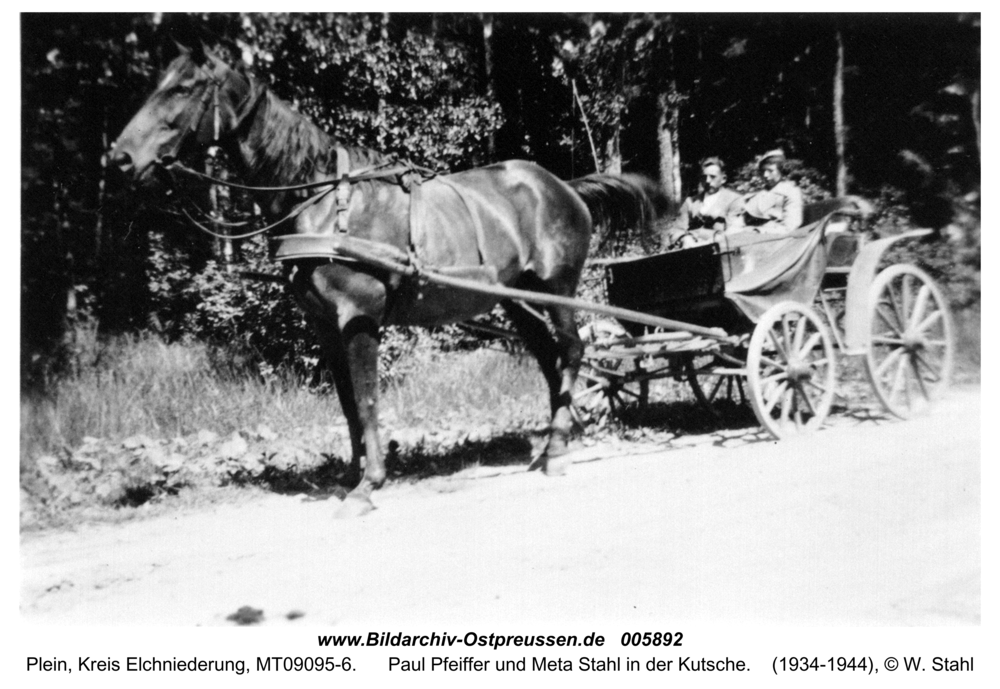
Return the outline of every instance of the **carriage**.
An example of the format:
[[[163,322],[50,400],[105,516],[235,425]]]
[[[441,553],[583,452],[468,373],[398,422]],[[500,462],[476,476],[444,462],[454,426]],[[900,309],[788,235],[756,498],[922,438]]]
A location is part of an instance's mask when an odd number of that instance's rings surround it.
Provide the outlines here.
[[[762,427],[777,439],[822,426],[837,395],[837,356],[859,357],[875,395],[888,412],[903,419],[932,403],[948,384],[954,357],[954,337],[951,316],[941,289],[927,273],[913,264],[895,264],[878,271],[890,246],[929,234],[923,229],[869,242],[856,227],[867,206],[862,200],[850,197],[806,207],[807,226],[789,235],[720,234],[709,244],[644,257],[602,260],[606,300],[613,305],[692,325],[660,328],[620,319],[616,322],[598,321],[587,327],[588,347],[581,375],[584,383],[577,397],[584,406],[600,399],[613,414],[636,408],[641,416],[649,402],[651,382],[668,378],[686,382],[705,410],[718,417],[721,403],[750,404]]]

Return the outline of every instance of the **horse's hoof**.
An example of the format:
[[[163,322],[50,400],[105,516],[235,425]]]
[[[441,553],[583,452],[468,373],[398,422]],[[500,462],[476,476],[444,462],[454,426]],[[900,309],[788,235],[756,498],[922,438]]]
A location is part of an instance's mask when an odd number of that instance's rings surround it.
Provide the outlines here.
[[[547,476],[562,476],[566,474],[566,468],[568,464],[567,457],[563,455],[559,456],[550,456],[545,459],[544,472]]]
[[[360,517],[376,509],[369,497],[348,494],[334,514],[336,519],[350,519]]]

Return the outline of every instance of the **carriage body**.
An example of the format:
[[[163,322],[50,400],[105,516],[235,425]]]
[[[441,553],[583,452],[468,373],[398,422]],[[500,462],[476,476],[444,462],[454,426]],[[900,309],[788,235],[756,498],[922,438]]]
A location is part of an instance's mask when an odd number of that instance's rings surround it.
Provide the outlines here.
[[[876,396],[888,411],[903,418],[929,405],[948,384],[954,348],[950,313],[939,286],[915,265],[892,265],[878,273],[887,250],[894,244],[926,234],[924,230],[870,242],[852,227],[855,214],[842,208],[816,219],[782,247],[781,240],[763,235],[721,240],[709,244],[640,258],[605,261],[605,292],[609,304],[669,319],[725,330],[727,338],[708,338],[679,331],[668,333],[620,319],[621,330],[607,329],[603,337],[593,338],[586,361],[584,397],[604,396],[609,411],[634,410],[641,415],[649,401],[651,382],[661,379],[680,380],[690,385],[696,399],[713,415],[722,415],[725,405],[750,405],[762,426],[777,438],[822,426],[837,394],[836,356],[860,356]]]

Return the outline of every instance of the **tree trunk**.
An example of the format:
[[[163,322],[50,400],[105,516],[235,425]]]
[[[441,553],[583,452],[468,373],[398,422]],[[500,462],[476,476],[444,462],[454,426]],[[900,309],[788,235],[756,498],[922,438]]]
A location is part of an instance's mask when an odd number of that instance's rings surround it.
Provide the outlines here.
[[[658,96],[659,121],[658,126],[658,136],[660,159],[660,171],[661,183],[668,198],[675,207],[679,206],[682,198],[682,187],[679,136],[680,114],[680,100],[678,96],[674,42],[674,30],[671,26],[666,38],[667,43],[666,48],[667,60],[665,77],[666,91]]]
[[[492,102],[496,101],[493,77],[493,56],[492,35],[494,26],[492,13],[484,13],[480,15],[483,27],[484,55],[485,87],[487,99]],[[491,128],[487,142],[488,154],[490,163],[496,161],[496,145],[494,132]]]
[[[844,118],[843,102],[844,98],[844,45],[842,32],[837,29],[836,34],[837,55],[834,75],[833,92],[833,109],[834,131],[836,150],[836,196],[847,196],[848,176],[845,154],[847,133]]]
[[[100,176],[98,181],[97,198],[97,209],[94,233],[94,249],[93,260],[95,264],[99,264],[102,247],[104,230],[104,208],[106,196],[106,188],[108,165],[109,138],[108,131],[109,126],[107,105],[105,104],[103,111],[103,118],[101,138],[102,154],[99,161],[100,165]]]
[[[605,167],[604,172],[612,174],[622,174],[622,158],[620,146],[621,124],[620,119],[616,124],[612,135],[607,142],[605,146]]]
[[[980,163],[981,165],[981,93],[978,87],[973,90],[970,98],[971,112],[976,135],[977,149]]]
[[[668,93],[661,93],[658,98],[659,119],[657,136],[659,148],[660,172],[661,183],[668,198],[675,204],[679,204],[681,192],[680,171],[677,129],[679,119],[676,105],[672,101]]]
[[[595,172],[600,172],[601,168],[588,118],[578,91],[575,79],[572,79],[572,86],[575,99],[581,113],[581,118],[585,128],[593,158]]]

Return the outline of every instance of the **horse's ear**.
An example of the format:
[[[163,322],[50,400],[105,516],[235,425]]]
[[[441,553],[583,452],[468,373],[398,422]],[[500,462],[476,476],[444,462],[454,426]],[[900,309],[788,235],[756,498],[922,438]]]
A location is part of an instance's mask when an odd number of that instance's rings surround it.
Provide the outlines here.
[[[174,39],[174,43],[179,51],[181,55],[189,55],[192,53],[190,48],[175,40]]]

